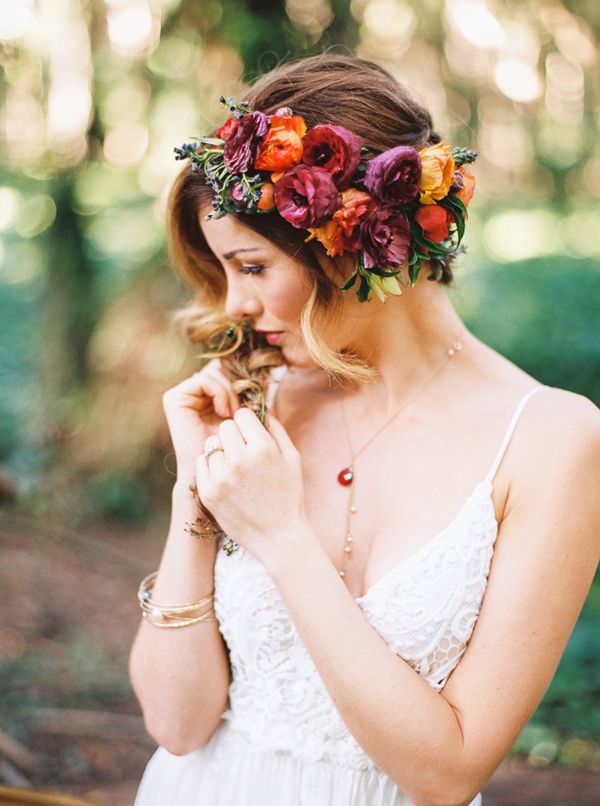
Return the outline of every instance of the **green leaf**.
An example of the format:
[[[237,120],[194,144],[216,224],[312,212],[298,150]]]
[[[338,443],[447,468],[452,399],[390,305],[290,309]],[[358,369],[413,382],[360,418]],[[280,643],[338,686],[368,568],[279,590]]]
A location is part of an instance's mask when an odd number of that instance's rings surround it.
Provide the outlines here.
[[[358,300],[361,302],[365,302],[369,300],[370,288],[369,283],[367,277],[362,276],[359,288],[357,294]]]
[[[340,290],[345,291],[350,289],[355,283],[359,274],[355,271],[344,283],[340,288]]]

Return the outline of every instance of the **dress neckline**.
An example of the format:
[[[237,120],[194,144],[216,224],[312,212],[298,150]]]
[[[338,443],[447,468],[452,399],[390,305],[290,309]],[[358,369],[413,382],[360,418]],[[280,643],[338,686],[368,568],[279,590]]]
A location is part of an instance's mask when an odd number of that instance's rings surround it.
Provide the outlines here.
[[[381,578],[367,588],[364,594],[353,598],[358,604],[365,600],[392,578],[401,570],[417,562],[449,533],[462,516],[468,505],[481,496],[487,506],[490,517],[490,523],[494,528],[494,540],[500,525],[496,518],[494,502],[492,496],[494,488],[493,479],[518,421],[528,399],[546,386],[538,383],[522,396],[514,410],[511,418],[493,462],[485,476],[477,482],[471,492],[466,497],[449,523],[429,539],[410,555],[392,566]],[[288,370],[288,364],[273,368],[267,403],[269,409],[273,404],[278,390],[279,384]]]
[[[495,515],[495,510],[492,496],[493,490],[493,485],[490,479],[486,476],[477,483],[462,503],[451,521],[423,544],[414,552],[393,565],[381,578],[368,587],[364,594],[357,597],[353,597],[356,602],[360,602],[366,599],[375,591],[387,582],[404,567],[409,566],[421,559],[429,551],[454,527],[461,517],[468,505],[480,495],[489,506],[489,512],[496,534],[499,524]]]

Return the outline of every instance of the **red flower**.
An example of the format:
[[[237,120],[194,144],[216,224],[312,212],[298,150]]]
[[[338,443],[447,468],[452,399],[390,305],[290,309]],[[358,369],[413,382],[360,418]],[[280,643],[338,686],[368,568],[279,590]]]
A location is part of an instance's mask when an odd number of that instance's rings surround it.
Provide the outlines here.
[[[237,127],[238,123],[238,119],[232,117],[227,120],[222,126],[217,129],[214,136],[217,138],[221,138],[227,141],[231,136]]]
[[[274,198],[279,214],[293,226],[299,228],[319,227],[341,206],[342,198],[330,174],[323,168],[307,166],[301,163],[283,174],[274,187]]]
[[[320,124],[313,127],[304,135],[303,142],[304,149],[303,160],[305,164],[322,167],[331,174],[338,189],[343,190],[349,187],[350,182],[358,167],[360,160],[360,153],[364,139],[341,126],[326,124]]]
[[[420,206],[415,214],[415,219],[422,228],[426,237],[434,243],[438,243],[446,239],[449,233],[449,225],[455,222],[451,212],[437,204]]]

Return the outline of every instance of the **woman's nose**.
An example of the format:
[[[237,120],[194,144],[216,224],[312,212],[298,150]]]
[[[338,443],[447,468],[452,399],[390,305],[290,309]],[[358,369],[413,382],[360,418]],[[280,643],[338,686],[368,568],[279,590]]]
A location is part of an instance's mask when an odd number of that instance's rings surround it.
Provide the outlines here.
[[[240,320],[245,317],[256,317],[260,312],[260,302],[252,295],[234,286],[228,286],[225,308],[225,313],[230,318]]]

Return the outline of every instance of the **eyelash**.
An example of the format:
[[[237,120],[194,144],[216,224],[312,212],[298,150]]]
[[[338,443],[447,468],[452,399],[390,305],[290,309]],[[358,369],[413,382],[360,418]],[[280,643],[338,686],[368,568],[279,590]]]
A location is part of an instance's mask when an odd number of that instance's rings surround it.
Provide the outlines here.
[[[257,265],[242,266],[240,270],[242,274],[259,274],[263,272],[264,266],[260,264],[255,264]]]

